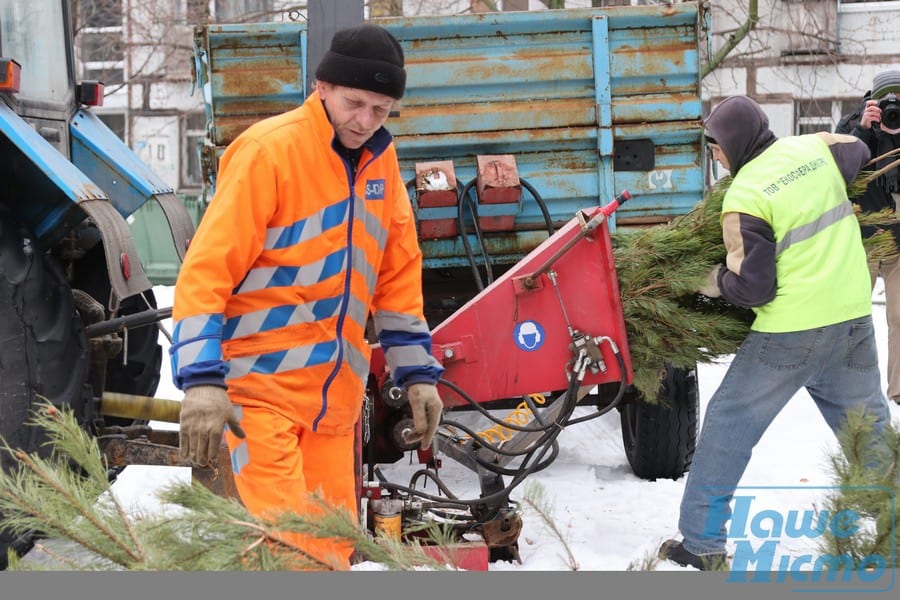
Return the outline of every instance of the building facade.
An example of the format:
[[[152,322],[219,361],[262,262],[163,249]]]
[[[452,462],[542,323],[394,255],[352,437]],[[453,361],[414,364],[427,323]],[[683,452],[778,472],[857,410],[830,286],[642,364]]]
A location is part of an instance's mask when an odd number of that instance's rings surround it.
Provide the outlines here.
[[[703,80],[703,96],[711,106],[729,94],[744,93],[753,97],[763,105],[770,118],[773,131],[780,136],[833,129],[841,116],[857,109],[864,94],[870,89],[874,75],[882,69],[900,67],[900,0],[758,0],[757,22],[751,30]],[[729,43],[731,38],[750,22],[749,1],[738,2],[712,2],[710,14],[712,45],[708,54],[710,58]]]
[[[744,0],[706,2],[710,47],[701,49],[701,61],[715,67],[703,78],[702,93],[707,109],[729,94],[746,92],[765,106],[776,135],[832,130],[840,116],[856,108],[878,70],[900,66],[900,0]],[[184,197],[198,197],[202,191],[198,146],[204,135],[205,119],[200,91],[192,88],[192,33],[196,24],[265,21],[279,22],[306,18],[306,3],[277,0],[79,0],[74,19],[81,79],[100,79],[106,86],[104,105],[95,110],[149,165]],[[548,4],[539,0],[374,0],[365,3],[367,16],[445,14],[492,10],[543,10]],[[571,8],[599,5],[656,4],[651,0],[567,0],[564,5]],[[724,60],[716,58],[727,50]]]

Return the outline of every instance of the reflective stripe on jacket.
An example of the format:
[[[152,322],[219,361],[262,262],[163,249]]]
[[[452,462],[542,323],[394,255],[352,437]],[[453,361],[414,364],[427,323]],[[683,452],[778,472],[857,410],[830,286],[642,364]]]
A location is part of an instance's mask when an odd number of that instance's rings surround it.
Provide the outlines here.
[[[817,134],[782,138],[741,168],[730,185],[723,202],[723,214],[733,212],[748,214],[768,222],[774,233],[776,248],[776,272],[777,290],[773,301],[753,309],[757,314],[752,329],[772,333],[804,330],[845,321],[871,313],[871,284],[858,224],[846,193],[846,184],[825,141]]]
[[[193,238],[174,289],[172,369],[176,385],[182,389],[201,384],[227,384],[232,402],[249,406],[270,406],[320,432],[346,432],[359,416],[372,351],[364,332],[370,312],[392,374],[398,383],[436,382],[443,370],[431,354],[431,336],[424,319],[421,292],[421,258],[411,206],[400,174],[390,134],[382,127],[364,147],[356,176],[333,145],[334,133],[317,93],[313,93],[300,108],[253,125],[229,145],[221,160],[215,194]]]

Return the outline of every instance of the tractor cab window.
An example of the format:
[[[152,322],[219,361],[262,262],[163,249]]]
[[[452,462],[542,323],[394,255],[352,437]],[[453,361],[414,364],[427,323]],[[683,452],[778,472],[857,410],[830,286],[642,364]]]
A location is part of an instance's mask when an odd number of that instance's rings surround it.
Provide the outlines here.
[[[56,0],[0,0],[0,56],[15,59],[21,66],[21,88],[18,96],[51,101],[64,101],[71,87],[69,65],[69,56],[66,46],[67,35],[63,3]]]

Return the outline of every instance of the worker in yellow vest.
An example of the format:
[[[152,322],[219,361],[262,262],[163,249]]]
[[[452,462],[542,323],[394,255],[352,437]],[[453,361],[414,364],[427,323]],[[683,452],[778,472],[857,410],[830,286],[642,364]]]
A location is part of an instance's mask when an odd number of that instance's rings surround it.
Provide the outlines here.
[[[659,550],[660,558],[703,570],[727,567],[726,540],[731,501],[755,446],[778,413],[799,390],[805,387],[830,428],[837,434],[850,409],[863,408],[874,420],[876,432],[890,422],[890,409],[882,390],[872,317],[870,277],[859,225],[846,190],[871,155],[866,145],[854,136],[825,133],[777,138],[769,128],[767,116],[753,99],[739,94],[722,100],[705,120],[706,142],[713,156],[733,177],[723,201],[721,220],[727,261],[712,270],[700,292],[755,311],[755,320],[719,386],[709,401],[681,503],[679,525],[683,540],[667,540]]]

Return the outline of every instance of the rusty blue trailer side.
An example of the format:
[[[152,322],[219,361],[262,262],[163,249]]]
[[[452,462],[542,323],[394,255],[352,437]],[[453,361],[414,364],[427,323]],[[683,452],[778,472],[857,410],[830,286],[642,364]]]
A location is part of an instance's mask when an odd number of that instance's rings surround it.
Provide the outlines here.
[[[419,208],[413,186],[409,189],[419,219],[461,219],[469,235],[422,239],[426,270],[470,265],[473,247],[478,261],[487,256],[493,264],[512,264],[547,236],[547,212],[555,225],[564,223],[581,208],[606,203],[621,189],[628,189],[635,198],[618,211],[611,228],[621,230],[662,222],[689,211],[702,197],[705,177],[701,138],[700,61],[701,14],[698,3],[688,2],[664,6],[638,6],[383,19],[376,20],[394,34],[404,48],[408,72],[407,87],[398,115],[388,120],[388,129],[394,134],[404,178],[413,183],[418,162],[451,161],[460,188],[475,182],[478,155],[512,155],[524,189],[517,204],[480,204],[474,193],[461,196],[457,206]],[[211,25],[198,28],[195,37],[197,83],[203,90],[211,132],[205,158],[210,186],[214,186],[215,165],[225,146],[251,122],[296,107],[309,92],[305,88],[306,24]],[[472,210],[480,216],[507,216],[513,224],[504,230],[472,235]]]

